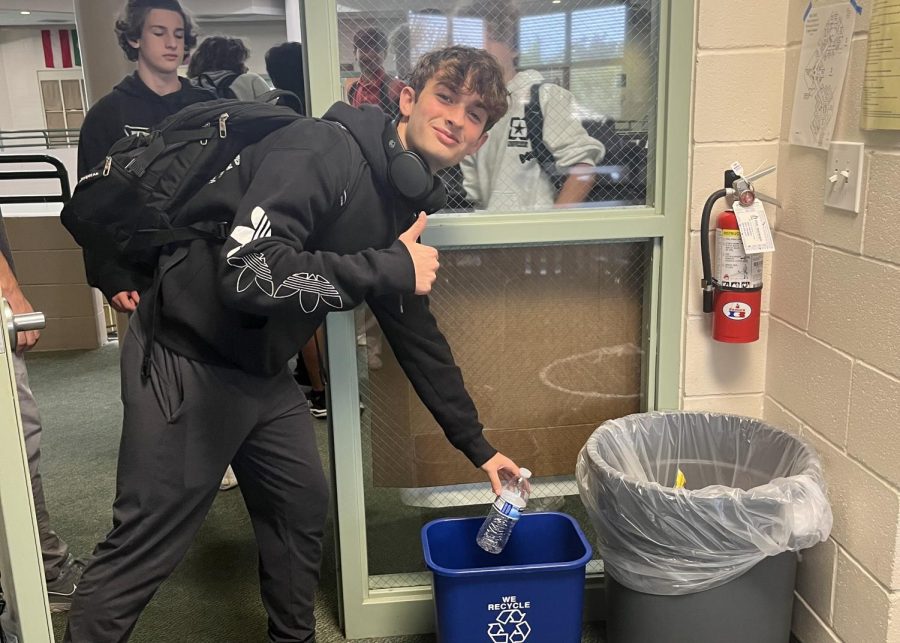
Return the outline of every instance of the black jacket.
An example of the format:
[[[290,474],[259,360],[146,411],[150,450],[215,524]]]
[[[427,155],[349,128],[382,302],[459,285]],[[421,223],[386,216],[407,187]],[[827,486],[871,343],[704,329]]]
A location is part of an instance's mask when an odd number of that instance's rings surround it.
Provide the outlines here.
[[[421,205],[404,200],[389,184],[382,132],[393,124],[375,107],[354,108],[339,102],[321,119],[301,119],[245,149],[223,173],[198,193],[179,215],[180,220],[234,220],[230,237],[223,245],[200,240],[165,252],[160,262],[160,293],[144,295],[137,312],[148,325],[156,310],[155,339],[175,352],[196,360],[236,367],[255,374],[272,375],[286,368],[289,358],[310,338],[330,310],[349,310],[367,301],[405,372],[451,442],[478,467],[496,452],[482,435],[482,425],[445,339],[430,312],[427,297],[414,295],[415,277],[411,257],[398,236],[412,224]]]
[[[161,97],[147,87],[135,72],[125,78],[108,94],[91,107],[86,116],[80,132],[78,154],[78,177],[83,176],[102,162],[111,146],[123,137],[134,134],[147,133],[163,120],[188,105],[217,98],[212,92],[196,87],[185,79],[181,79],[182,90]],[[125,265],[111,258],[85,253],[85,265],[90,281],[96,284],[108,299],[120,291],[141,290],[148,284]]]

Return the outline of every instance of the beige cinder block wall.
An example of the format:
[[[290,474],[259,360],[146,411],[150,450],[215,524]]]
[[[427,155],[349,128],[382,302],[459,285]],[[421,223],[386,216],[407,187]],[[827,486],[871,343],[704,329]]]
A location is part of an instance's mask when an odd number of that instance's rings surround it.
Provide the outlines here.
[[[883,312],[900,305],[900,132],[862,131],[859,126],[872,1],[862,2],[863,12],[856,20],[848,69],[837,116],[834,140],[865,143],[864,207],[858,215],[823,206],[826,151],[789,145],[788,136],[806,0],[791,0],[788,10],[778,193],[785,206],[779,217],[772,279],[764,417],[797,430],[817,448],[825,464],[834,514],[834,528],[830,540],[807,553],[799,570],[794,630],[803,643],[830,641],[900,643],[900,379],[900,318]]]
[[[793,631],[802,642],[900,643],[900,365],[900,318],[892,312],[900,301],[900,133],[861,131],[859,123],[871,0],[860,1],[864,9],[856,24],[848,72],[833,140],[865,142],[864,209],[857,216],[823,206],[826,152],[788,144],[788,136],[806,0],[698,0],[694,91],[689,275],[685,296],[686,313],[682,404],[685,409],[709,409],[760,416],[774,424],[798,432],[817,448],[825,464],[835,520],[831,539],[804,554],[798,576]],[[765,162],[778,162],[778,175],[761,180],[758,187],[781,198],[785,208],[777,213],[767,208],[776,228],[776,253],[766,261],[766,289],[761,341],[747,347],[718,344],[709,339],[709,321],[701,312],[699,292],[699,218],[704,199],[719,186],[722,171],[735,159],[750,171]],[[754,85],[753,93],[739,90],[742,79]]]
[[[698,0],[696,4],[696,26],[691,169],[689,250],[686,254],[688,280],[685,286],[686,313],[682,387],[682,407],[687,410],[712,410],[761,417],[764,403],[770,289],[764,290],[760,341],[738,346],[711,341],[711,315],[703,315],[700,288],[701,268],[699,231],[702,208],[708,196],[722,186],[723,174],[733,161],[740,161],[747,172],[778,161],[782,113],[781,107],[785,65],[786,2],[782,0],[762,0],[752,3],[735,0]],[[770,194],[776,193],[776,177],[770,176],[760,180],[758,188]],[[754,82],[755,90],[749,93],[742,85],[748,81]],[[767,280],[773,262],[767,256],[765,266]],[[720,201],[713,213],[724,209],[724,201]]]

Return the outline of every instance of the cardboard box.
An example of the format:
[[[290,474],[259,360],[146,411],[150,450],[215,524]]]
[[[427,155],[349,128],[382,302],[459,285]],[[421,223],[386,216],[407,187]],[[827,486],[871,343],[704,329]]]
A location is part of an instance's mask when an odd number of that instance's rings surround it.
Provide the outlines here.
[[[442,251],[439,277],[430,304],[451,346],[486,430],[485,435],[496,448],[542,477],[573,474],[577,455],[593,430],[605,420],[641,410],[643,346],[642,317],[646,247],[642,242],[542,248],[512,248]],[[370,370],[361,387],[370,417],[374,485],[409,488],[483,481],[483,474],[447,441],[439,427],[418,399],[384,341],[380,369]],[[363,357],[378,345],[377,330],[369,330]]]

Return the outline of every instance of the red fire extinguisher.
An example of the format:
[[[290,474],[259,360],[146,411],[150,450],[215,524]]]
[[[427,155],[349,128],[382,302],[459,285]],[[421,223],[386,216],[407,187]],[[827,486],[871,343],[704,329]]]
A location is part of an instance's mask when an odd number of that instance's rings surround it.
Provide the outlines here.
[[[712,271],[709,244],[709,222],[713,206],[718,199],[728,196],[729,204],[736,200],[746,207],[752,205],[757,195],[749,179],[741,177],[732,169],[725,172],[725,188],[710,195],[704,207],[701,222],[701,250],[703,266],[703,308],[705,313],[713,313],[712,328],[713,338],[718,341],[733,343],[749,343],[757,340],[759,335],[763,281],[763,254],[745,254],[736,214],[730,207],[717,216],[715,234],[715,271]],[[775,169],[755,175],[754,179]]]

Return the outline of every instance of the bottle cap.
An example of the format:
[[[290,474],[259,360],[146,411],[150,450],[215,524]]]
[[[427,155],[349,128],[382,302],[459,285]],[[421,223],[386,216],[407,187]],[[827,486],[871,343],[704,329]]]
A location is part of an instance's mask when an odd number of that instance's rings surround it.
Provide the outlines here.
[[[532,475],[531,471],[527,468],[521,467],[520,470],[520,477],[525,479],[529,479]]]

